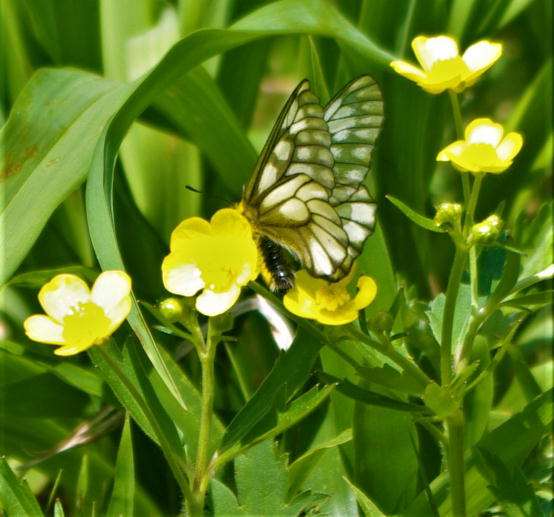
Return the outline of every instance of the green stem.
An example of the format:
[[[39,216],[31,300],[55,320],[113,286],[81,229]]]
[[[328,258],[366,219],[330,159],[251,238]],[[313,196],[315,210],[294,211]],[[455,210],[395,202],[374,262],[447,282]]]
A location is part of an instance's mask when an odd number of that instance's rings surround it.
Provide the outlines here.
[[[452,515],[455,517],[466,517],[465,491],[464,443],[463,414],[461,410],[456,413],[447,419],[446,424],[448,439],[447,457],[452,501]]]
[[[205,495],[209,479],[209,453],[211,424],[213,417],[213,407],[215,382],[214,373],[215,354],[217,346],[220,340],[220,334],[214,330],[213,320],[210,319],[208,325],[208,336],[204,347],[199,353],[199,358],[201,363],[202,375],[202,393],[201,412],[195,472],[193,487],[193,504],[191,504],[191,515],[203,515]]]
[[[454,91],[449,90],[449,96],[451,104],[455,126],[457,138],[460,140],[464,138],[464,132],[463,123],[460,106],[458,95]],[[464,200],[467,204],[470,194],[470,186],[469,177],[467,173],[461,173]]]
[[[447,289],[442,321],[441,344],[441,383],[444,387],[450,383],[452,376],[452,339],[454,315],[459,288],[467,256],[467,252],[458,246],[455,253],[454,262],[450,274]]]
[[[470,196],[469,201],[467,206],[465,223],[467,232],[473,224],[474,220],[474,215],[481,186],[484,174],[475,174],[475,180],[472,187]]]
[[[478,310],[479,301],[478,300],[479,296],[478,292],[479,288],[477,261],[477,251],[476,246],[471,246],[469,253],[470,274],[471,292],[471,302],[474,313]],[[465,235],[467,237],[474,222],[474,215],[483,177],[483,174],[477,174],[471,190],[471,193],[466,213],[465,228]]]

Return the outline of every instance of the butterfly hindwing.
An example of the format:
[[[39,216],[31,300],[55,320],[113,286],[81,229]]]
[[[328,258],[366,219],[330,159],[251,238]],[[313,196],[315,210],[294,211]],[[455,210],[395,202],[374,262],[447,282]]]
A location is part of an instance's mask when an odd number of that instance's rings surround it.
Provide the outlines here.
[[[256,166],[255,171],[244,192],[242,204],[244,212],[259,232],[293,252],[312,275],[337,280],[347,274],[355,257],[360,253],[363,242],[372,229],[375,207],[361,183],[365,176],[376,136],[372,134],[378,126],[379,108],[373,87],[374,83],[369,77],[363,77],[346,86],[324,109],[310,89],[307,81],[301,82],[286,103],[275,124]]]
[[[361,253],[364,241],[374,230],[376,204],[371,198],[366,188],[362,183],[369,170],[372,153],[383,124],[383,104],[380,88],[370,76],[362,76],[345,86],[326,106],[324,117],[328,124],[331,140],[331,151],[335,160],[334,167],[335,186],[329,200],[341,219],[341,225],[347,234],[349,243],[345,260],[331,278],[339,279],[348,273],[356,257]]]

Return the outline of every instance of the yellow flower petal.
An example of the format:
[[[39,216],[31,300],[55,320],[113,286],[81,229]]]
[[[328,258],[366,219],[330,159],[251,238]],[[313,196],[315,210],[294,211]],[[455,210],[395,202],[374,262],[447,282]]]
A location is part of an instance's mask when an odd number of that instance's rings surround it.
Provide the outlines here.
[[[215,316],[226,312],[237,300],[240,294],[240,288],[234,285],[228,291],[220,292],[216,292],[206,288],[196,299],[196,309],[201,313],[207,316]]]
[[[477,73],[480,75],[493,65],[498,60],[502,53],[502,44],[491,42],[487,40],[481,40],[466,49],[462,57],[468,68],[473,74]]]
[[[502,138],[504,130],[500,124],[494,123],[490,118],[479,118],[474,120],[465,128],[465,138],[468,143],[473,144],[488,144],[495,147],[499,144]]]
[[[518,133],[514,132],[509,132],[505,137],[497,148],[498,157],[502,160],[510,161],[518,154],[521,149],[523,144],[523,140],[522,136]]]
[[[320,311],[315,319],[321,323],[327,325],[336,326],[348,324],[354,321],[358,318],[358,311],[352,302],[347,305],[342,307],[338,310],[333,312],[329,311]]]
[[[75,355],[91,347],[90,346],[86,346],[66,345],[68,346],[64,346],[57,348],[54,352],[55,354],[59,356],[66,356]]]
[[[76,276],[71,274],[60,274],[55,277],[49,282],[42,287],[38,295],[39,301],[46,313],[56,321],[62,322],[63,318],[69,314],[82,303],[87,303],[90,299],[90,291],[87,285],[83,280]]]
[[[414,66],[407,62],[400,60],[395,60],[390,63],[390,65],[396,72],[405,77],[416,82],[418,82],[425,79],[426,77],[425,73],[420,69]]]
[[[325,325],[344,325],[357,319],[359,309],[364,308],[372,302],[376,293],[376,284],[371,278],[363,276],[357,281],[360,291],[353,300],[347,289],[350,276],[336,283],[328,282],[322,279],[311,277],[304,269],[296,273],[294,287],[283,298],[284,306],[292,313],[304,318],[313,319]]]
[[[458,156],[462,153],[466,143],[462,140],[458,140],[450,144],[441,150],[438,154],[436,158],[437,161],[450,161],[453,156]]]
[[[170,238],[170,251],[186,248],[191,240],[207,235],[211,234],[211,228],[209,223],[205,220],[199,217],[192,217],[186,219],[179,224],[173,231]]]
[[[236,210],[231,208],[225,208],[217,211],[211,218],[211,223],[214,233],[222,235],[234,234],[239,236],[250,237],[252,234],[252,229],[247,219]]]
[[[196,302],[197,309],[205,315],[216,315],[226,311],[237,299],[240,293],[240,287],[255,279],[258,274],[258,250],[252,234],[252,229],[249,221],[234,208],[218,210],[209,222],[196,218],[182,222],[172,234],[171,252],[162,262],[162,272],[164,284],[168,291],[185,296],[193,296],[203,289]]]
[[[424,71],[430,71],[436,62],[455,58],[459,55],[458,48],[456,41],[447,36],[442,35],[433,37],[417,36],[412,42],[412,47],[417,58]]]
[[[64,344],[63,333],[63,327],[48,316],[42,315],[34,315],[27,318],[24,322],[24,329],[27,336],[33,340],[48,344],[55,344],[59,345]]]
[[[354,299],[354,304],[356,309],[360,310],[366,307],[372,303],[376,296],[377,292],[377,286],[375,282],[371,277],[366,276],[362,276],[358,279],[357,286],[359,290]]]
[[[91,297],[93,302],[102,308],[108,317],[113,321],[121,322],[121,311],[123,307],[130,307],[130,303],[131,279],[124,271],[105,271],[98,276],[91,290]],[[127,316],[128,312],[123,318]]]

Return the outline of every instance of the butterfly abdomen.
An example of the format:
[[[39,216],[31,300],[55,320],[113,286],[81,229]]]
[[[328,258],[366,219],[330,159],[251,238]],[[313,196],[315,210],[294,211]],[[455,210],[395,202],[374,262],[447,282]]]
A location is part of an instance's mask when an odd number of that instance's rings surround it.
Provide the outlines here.
[[[259,246],[263,260],[263,265],[266,270],[264,276],[270,285],[271,289],[281,295],[285,294],[294,286],[294,274],[290,267],[281,247],[268,238],[262,236],[259,242]]]

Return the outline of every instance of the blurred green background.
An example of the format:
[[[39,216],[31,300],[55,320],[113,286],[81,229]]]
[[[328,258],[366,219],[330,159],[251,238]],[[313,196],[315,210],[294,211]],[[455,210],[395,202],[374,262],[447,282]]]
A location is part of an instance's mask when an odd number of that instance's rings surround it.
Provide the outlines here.
[[[1,291],[3,344],[0,350],[0,453],[27,462],[56,446],[85,418],[92,419],[113,397],[84,357],[67,364],[53,360],[48,349],[25,342],[19,322],[36,308],[36,288],[51,272],[23,277],[22,273],[72,266],[81,274],[117,265],[121,253],[139,298],[155,304],[164,295],[159,267],[168,245],[170,231],[185,217],[196,214],[207,216],[237,200],[284,100],[300,80],[307,76],[323,102],[354,76],[369,73],[381,84],[385,105],[385,124],[368,182],[379,203],[379,228],[367,244],[359,268],[377,279],[381,291],[370,312],[389,309],[400,285],[406,287],[410,299],[428,301],[444,290],[452,258],[452,244],[445,235],[425,232],[408,221],[384,196],[390,193],[431,218],[438,202],[462,199],[458,172],[434,160],[439,149],[456,137],[447,95],[431,96],[392,72],[387,63],[395,57],[415,61],[409,44],[414,35],[446,33],[457,37],[461,49],[482,38],[503,42],[503,56],[478,84],[461,95],[463,120],[487,116],[524,135],[525,145],[511,169],[503,175],[487,177],[477,213],[478,220],[500,209],[518,246],[528,250],[542,246],[527,262],[528,273],[552,263],[551,199],[552,173],[552,3],[547,0],[321,0],[273,2],[254,0],[0,0],[0,147],[3,201],[0,223],[2,242],[2,283],[17,278]],[[92,437],[104,436],[87,447],[86,468],[81,449],[72,448],[41,463],[31,482],[36,493],[51,485],[60,468],[64,469],[61,485],[68,500],[78,501],[80,493],[106,493],[111,485],[117,441],[100,431]],[[227,422],[242,404],[244,395],[225,366],[230,359],[239,362],[252,392],[269,371],[278,353],[262,317],[250,315],[242,319],[237,333],[241,347],[221,360],[217,406],[222,419]],[[174,513],[180,499],[159,452],[144,435],[136,433],[137,466],[144,489],[138,496],[143,509]],[[417,493],[414,471],[407,468],[398,484],[404,491],[401,498],[389,480],[403,469],[380,472],[375,465],[387,463],[387,431],[356,413],[366,433],[383,439],[361,445],[384,447],[372,465],[355,465],[352,449],[343,451],[346,468],[383,481],[380,503],[391,512],[404,509]],[[553,329],[548,307],[529,320],[517,340],[541,384],[547,384],[552,370],[547,346]],[[509,363],[499,377],[494,397],[506,415],[522,408],[522,395],[509,391],[514,371]],[[289,433],[291,455],[299,454],[315,435],[306,428]],[[353,495],[341,484],[332,511],[354,511]],[[431,478],[439,469],[437,447],[425,448]],[[328,418],[318,412],[306,425],[325,433]],[[352,404],[333,408],[337,423],[352,417]],[[345,367],[333,356],[322,354],[328,372]],[[113,180],[107,171],[123,137]],[[405,461],[414,467],[413,449],[403,441]],[[199,374],[194,363],[185,368],[192,379]],[[325,459],[332,471],[340,461],[335,456]],[[185,190],[187,184],[205,192],[201,195]],[[328,478],[313,486],[328,486]]]

